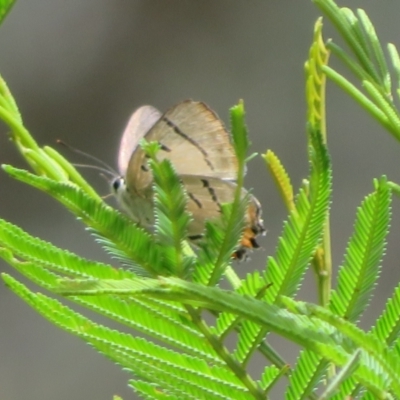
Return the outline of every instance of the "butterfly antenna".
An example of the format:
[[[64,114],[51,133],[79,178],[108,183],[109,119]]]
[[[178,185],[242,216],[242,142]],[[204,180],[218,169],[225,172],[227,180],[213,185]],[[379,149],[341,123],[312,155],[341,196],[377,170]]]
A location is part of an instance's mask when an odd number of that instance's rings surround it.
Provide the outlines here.
[[[85,168],[97,169],[98,170],[108,174],[112,176],[119,176],[119,174],[109,165],[100,159],[96,157],[81,150],[77,149],[72,146],[61,140],[57,140],[56,143],[65,147],[69,150],[73,152],[89,159],[103,166],[103,167],[98,166],[94,165],[78,164],[74,164],[74,166]]]
[[[119,176],[115,174],[117,173],[116,172],[106,169],[100,166],[88,164],[84,164],[72,163],[73,166],[80,168],[92,169],[95,170],[100,171],[100,175],[108,180],[110,179],[108,178],[106,178],[106,174],[112,177]]]
[[[100,176],[106,180],[109,185],[110,181],[108,177],[103,173],[100,173]],[[114,179],[116,176],[117,175],[113,175]],[[108,171],[103,171],[106,172]]]

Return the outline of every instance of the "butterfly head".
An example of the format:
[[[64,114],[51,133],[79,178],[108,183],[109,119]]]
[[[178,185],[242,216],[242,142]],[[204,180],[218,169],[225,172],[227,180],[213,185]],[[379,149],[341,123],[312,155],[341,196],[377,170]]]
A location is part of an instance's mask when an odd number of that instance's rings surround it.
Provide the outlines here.
[[[120,191],[126,188],[125,181],[123,177],[119,176],[119,177],[114,178],[111,183],[112,190],[114,195],[117,196]]]
[[[125,213],[134,221],[146,228],[152,228],[154,224],[153,209],[153,203],[146,197],[138,196],[137,193],[131,191],[124,177],[120,176],[113,179],[111,183],[111,189],[118,202]]]

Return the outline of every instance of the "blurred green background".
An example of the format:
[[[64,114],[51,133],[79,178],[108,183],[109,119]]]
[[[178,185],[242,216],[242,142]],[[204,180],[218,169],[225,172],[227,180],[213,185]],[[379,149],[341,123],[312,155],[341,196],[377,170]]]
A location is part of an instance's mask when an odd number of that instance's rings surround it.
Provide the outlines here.
[[[54,145],[58,138],[115,166],[120,136],[132,111],[142,104],[152,104],[162,111],[185,98],[206,101],[228,124],[228,109],[240,99],[244,99],[253,151],[263,152],[268,148],[274,150],[288,169],[296,189],[308,172],[305,135],[304,65],[312,37],[314,23],[319,14],[310,1],[287,0],[241,1],[155,1],[104,1],[19,0],[0,29],[0,72],[8,83],[18,103],[26,125],[41,145]],[[120,394],[125,400],[136,398],[125,383],[129,376],[78,339],[50,325],[2,285],[0,289],[0,398],[10,400],[111,399],[113,394]],[[364,196],[372,190],[372,179],[386,173],[392,181],[400,182],[399,159],[400,145],[349,98],[332,84],[328,84],[328,139],[334,170],[332,214],[332,242],[335,271],[340,264],[352,227],[356,208]],[[86,257],[109,261],[80,224],[58,204],[43,194],[12,180],[0,171],[0,217],[19,225],[29,232]],[[267,236],[260,240],[263,250],[253,253],[251,262],[238,264],[236,268],[242,276],[251,269],[263,269],[267,255],[273,254],[286,212],[261,159],[257,158],[249,164],[246,182],[262,203]],[[361,322],[367,328],[378,314],[400,277],[399,214],[398,200],[394,199],[392,231],[382,274],[372,306]],[[352,0],[339,5],[364,8],[372,19],[383,42],[392,42],[400,47],[398,17],[400,13],[400,1],[358,1]],[[27,166],[7,138],[7,128],[2,125],[0,136],[0,163],[8,163],[23,168]],[[271,338],[290,364],[295,362],[296,346]],[[107,184],[96,172],[82,171],[102,195],[110,192]],[[310,272],[299,298],[314,301],[314,281]],[[337,36],[326,21],[325,37]],[[77,162],[87,161],[65,151],[68,158]],[[0,261],[0,270],[18,275]],[[255,362],[252,369],[261,367]]]

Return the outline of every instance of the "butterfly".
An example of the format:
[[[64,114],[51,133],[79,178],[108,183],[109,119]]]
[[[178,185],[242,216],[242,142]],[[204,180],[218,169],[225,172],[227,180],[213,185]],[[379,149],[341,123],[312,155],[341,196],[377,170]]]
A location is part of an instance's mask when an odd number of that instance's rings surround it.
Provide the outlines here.
[[[190,100],[186,100],[175,105],[163,114],[154,107],[147,105],[140,107],[132,115],[121,138],[118,157],[118,168],[120,175],[112,181],[112,189],[122,209],[135,221],[142,226],[149,229],[154,225],[153,206],[153,179],[146,154],[139,144],[142,138],[150,142],[155,141],[159,143],[160,149],[157,155],[158,160],[169,159],[184,186],[188,197],[187,208],[193,219],[189,225],[187,238],[193,242],[200,241],[204,233],[205,221],[220,217],[222,204],[232,202],[234,198],[238,168],[238,161],[228,133],[220,119],[205,103]],[[259,247],[255,237],[265,231],[261,217],[261,207],[259,201],[250,194],[245,216],[245,227],[239,248],[233,256],[241,260],[245,256],[248,249]],[[243,189],[244,195],[249,193]]]

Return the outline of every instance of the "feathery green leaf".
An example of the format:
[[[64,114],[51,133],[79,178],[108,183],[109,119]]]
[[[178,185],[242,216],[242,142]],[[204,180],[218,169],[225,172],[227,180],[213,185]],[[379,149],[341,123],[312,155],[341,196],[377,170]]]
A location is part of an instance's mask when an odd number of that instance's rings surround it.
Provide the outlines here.
[[[360,360],[360,364],[354,375],[360,374],[360,382],[371,390],[377,395],[380,391],[385,391],[390,388],[398,396],[400,396],[400,381],[399,377],[400,365],[400,359],[399,354],[390,350],[386,344],[378,340],[376,336],[370,333],[366,333],[348,321],[334,314],[328,309],[311,304],[301,303],[302,302],[294,303],[290,298],[284,298],[284,303],[292,310],[297,309],[301,314],[312,315],[317,317],[333,326],[341,332],[346,338],[344,342],[344,348],[352,354],[358,349],[362,349]]]
[[[327,360],[325,360],[319,355],[309,350],[305,350],[301,352],[296,364],[290,376],[285,398],[288,400],[292,400],[303,399],[314,394],[318,385],[324,377],[329,364]]]
[[[386,304],[385,308],[380,316],[377,320],[375,325],[371,331],[378,339],[385,342],[390,346],[394,344],[394,342],[398,340],[400,336],[400,286],[398,285],[395,289],[393,295],[389,299]]]
[[[375,192],[367,197],[363,202],[357,213],[357,218],[354,227],[354,233],[349,242],[344,262],[339,271],[337,288],[332,294],[330,305],[331,311],[347,320],[357,322],[368,305],[379,274],[380,265],[386,246],[386,239],[390,218],[390,192],[385,178],[381,178]]]
[[[37,188],[49,194],[64,205],[74,214],[84,222],[94,233],[103,247],[116,257],[120,256],[122,261],[131,260],[131,263],[136,266],[135,272],[145,275],[149,273],[154,274],[163,269],[162,262],[163,248],[154,241],[151,236],[132,222],[129,218],[124,216],[109,206],[90,197],[79,188],[74,185],[67,183],[58,182],[45,177],[39,177],[24,170],[20,170],[7,166],[3,166],[4,170],[12,176]]]
[[[192,266],[194,259],[185,253],[183,248],[191,218],[186,211],[187,197],[179,178],[175,172],[173,167],[169,160],[165,159],[160,162],[157,158],[157,153],[159,149],[159,143],[148,143],[142,142],[143,149],[150,156],[150,161],[149,165],[153,174],[154,182],[153,186],[154,198],[155,230],[155,239],[163,246],[164,254],[163,264],[164,274],[178,276],[188,276],[189,270]]]
[[[146,340],[115,331],[95,323],[46,296],[29,291],[26,287],[4,273],[3,279],[10,288],[45,317],[58,326],[85,340],[107,356],[124,367],[132,371],[137,377],[147,379],[174,393],[175,390],[180,390],[184,393],[192,394],[198,398],[213,398],[218,399],[233,395],[237,398],[252,398],[243,386],[239,379],[235,377],[231,371],[225,367],[215,365],[211,366],[205,360],[173,351],[156,345]]]
[[[311,134],[313,149],[311,153],[312,172],[310,182],[310,199],[306,195],[302,188],[296,200],[296,208],[291,212],[288,222],[285,223],[284,230],[280,238],[275,257],[269,259],[265,280],[274,284],[265,293],[265,299],[269,302],[274,302],[280,294],[292,296],[296,291],[312,256],[319,242],[329,205],[331,185],[331,174],[329,158],[326,148],[323,144],[321,136],[317,131]]]
[[[18,227],[0,219],[0,248],[7,249],[11,257],[16,257],[54,271],[65,276],[80,278],[112,279],[118,276],[127,278],[135,276],[128,271],[120,270],[106,264],[85,259],[65,250],[60,249],[47,242],[31,236]]]

